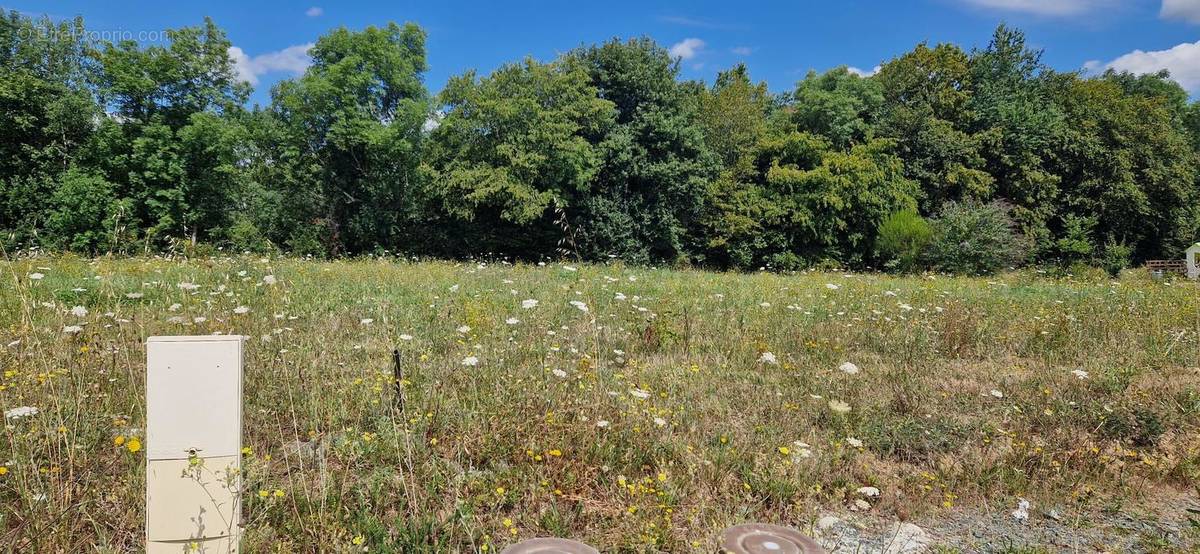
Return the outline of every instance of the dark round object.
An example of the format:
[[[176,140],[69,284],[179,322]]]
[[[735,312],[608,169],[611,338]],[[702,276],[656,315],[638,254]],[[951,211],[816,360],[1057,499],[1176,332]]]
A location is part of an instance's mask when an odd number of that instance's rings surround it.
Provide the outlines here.
[[[810,538],[791,528],[767,524],[744,524],[728,528],[721,533],[721,551],[733,554],[825,554],[825,550]]]
[[[557,538],[537,538],[510,545],[504,549],[500,554],[599,554],[598,550],[590,546],[573,540]]]

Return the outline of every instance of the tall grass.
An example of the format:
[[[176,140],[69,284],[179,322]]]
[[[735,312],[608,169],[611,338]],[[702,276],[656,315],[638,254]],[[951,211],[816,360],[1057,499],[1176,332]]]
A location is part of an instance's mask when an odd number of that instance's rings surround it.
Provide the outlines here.
[[[248,335],[245,379],[244,546],[252,551],[494,551],[515,540],[544,535],[570,536],[609,551],[712,551],[720,528],[752,519],[809,528],[819,511],[867,510],[889,518],[934,518],[951,510],[1016,507],[1018,496],[1083,515],[1115,505],[1152,503],[1157,491],[1193,487],[1200,477],[1200,314],[1195,285],[1137,280],[1051,280],[1024,273],[986,279],[821,273],[740,275],[604,266],[409,263],[393,260],[322,262],[236,257],[201,259],[117,259],[31,258],[0,263],[1,407],[36,407],[37,415],[8,418],[0,448],[0,543],[21,551],[120,551],[140,549],[143,534],[144,340],[151,335],[226,333]],[[403,400],[395,398],[392,350],[399,350]],[[882,491],[877,498],[859,492],[868,485]]]

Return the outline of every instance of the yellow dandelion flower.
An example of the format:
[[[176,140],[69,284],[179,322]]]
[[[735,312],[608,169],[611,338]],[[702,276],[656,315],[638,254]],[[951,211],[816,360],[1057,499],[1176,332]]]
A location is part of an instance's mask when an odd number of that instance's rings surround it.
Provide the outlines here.
[[[362,545],[365,541],[364,537],[361,535],[357,535],[351,540],[352,544],[357,545]]]
[[[560,457],[563,455],[562,454],[561,450],[557,449],[552,449],[547,452],[548,455],[556,457]]]
[[[258,492],[258,496],[265,499],[269,496],[269,492],[266,490],[259,490]]]
[[[6,475],[9,471],[7,467],[5,466],[0,466],[0,476]]]
[[[114,446],[119,447],[123,445],[126,441],[126,437],[122,435],[117,435],[113,440]]]
[[[785,456],[790,454],[790,450],[788,447],[784,446],[780,446],[779,448],[778,446],[778,452],[783,455],[785,455]]]
[[[129,439],[125,442],[125,446],[127,450],[131,453],[135,453],[141,450],[141,443],[138,438],[134,437]]]

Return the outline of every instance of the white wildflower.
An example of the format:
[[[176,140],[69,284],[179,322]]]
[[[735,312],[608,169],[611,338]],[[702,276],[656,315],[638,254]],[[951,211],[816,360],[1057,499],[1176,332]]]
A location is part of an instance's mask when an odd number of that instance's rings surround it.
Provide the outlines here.
[[[757,360],[761,363],[774,365],[778,365],[778,361],[776,357],[773,353],[768,351],[769,352],[763,352]]]
[[[827,283],[826,282],[825,287],[830,290],[836,290],[840,288],[840,286],[836,284],[832,283]]]
[[[610,423],[606,420],[601,420],[597,421],[596,426],[600,428],[605,428],[609,427]]]
[[[1026,499],[1020,498],[1017,509],[1011,513],[1012,517],[1017,521],[1023,523],[1027,521],[1029,517],[1029,513],[1028,511],[1031,505]]]
[[[557,369],[552,370],[552,374],[560,378],[565,378],[569,375],[564,370],[555,368]]]
[[[81,332],[83,328],[78,325],[68,325],[63,327],[63,333],[68,334],[75,334]]]
[[[635,388],[630,391],[630,395],[636,398],[641,399],[645,399],[649,398],[650,394],[649,392],[639,388]]]
[[[847,403],[843,401],[834,399],[835,400],[829,400],[828,405],[829,407],[834,413],[843,414],[847,413],[851,411],[851,406]]]
[[[1090,374],[1086,371],[1081,369],[1074,369],[1071,373],[1079,379],[1084,380],[1088,378]]]
[[[520,320],[514,317],[509,317],[511,318],[506,319],[505,323],[509,325],[516,325],[520,323]]]
[[[238,306],[234,308],[233,313],[238,314],[245,314],[249,312],[250,311],[249,307],[242,305],[244,306]]]
[[[46,276],[42,273],[38,272],[33,272],[35,273],[31,273],[27,276],[32,280],[40,280],[44,278]]]
[[[859,373],[860,370],[858,366],[852,363],[847,361],[842,363],[839,368],[842,372],[853,375]]]
[[[39,409],[31,406],[23,406],[7,410],[4,414],[6,419],[17,419],[34,416],[39,413]]]
[[[399,336],[400,340],[406,341],[410,341],[413,340],[413,336],[408,334],[402,334]]]
[[[863,443],[861,440],[854,437],[847,437],[846,441],[851,447],[858,448],[863,448]]]
[[[130,292],[125,294],[125,297],[129,299],[138,299],[143,298],[144,294],[140,292]]]
[[[460,365],[466,366],[473,367],[478,365],[479,361],[478,357],[474,356],[468,356],[463,358]]]
[[[989,393],[992,397],[999,399],[1003,398],[1004,394],[1000,391],[996,389],[992,389]]]
[[[374,319],[372,318],[364,318],[360,319],[360,324],[363,325],[369,325],[373,323]]]
[[[666,425],[667,421],[663,418],[659,417],[654,417],[653,420],[656,426],[662,427]]]
[[[267,275],[263,277],[262,282],[265,285],[274,285],[278,282],[274,275]]]
[[[588,306],[584,302],[576,300],[573,300],[568,303],[583,312],[588,312],[589,310]]]
[[[469,333],[471,329],[471,327],[467,325],[462,325],[456,329],[458,333],[463,334]]]
[[[867,497],[876,497],[880,496],[881,492],[878,488],[870,486],[865,486],[857,489],[857,493]]]
[[[73,307],[70,311],[71,315],[78,317],[85,317],[88,315],[88,311],[86,307],[79,305]]]
[[[522,309],[532,309],[538,305],[539,301],[535,299],[527,299],[522,301],[521,306]]]

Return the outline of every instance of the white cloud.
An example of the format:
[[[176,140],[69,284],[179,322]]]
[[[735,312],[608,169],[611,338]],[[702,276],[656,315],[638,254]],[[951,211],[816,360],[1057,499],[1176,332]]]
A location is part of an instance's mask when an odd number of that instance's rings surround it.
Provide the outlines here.
[[[1163,19],[1178,19],[1187,21],[1193,23],[1200,23],[1200,2],[1193,0],[1163,0],[1160,15]]]
[[[1186,90],[1193,93],[1200,92],[1200,41],[1193,43],[1182,43],[1166,50],[1152,51],[1137,50],[1121,56],[1107,63],[1096,61],[1090,61],[1084,64],[1084,68],[1093,73],[1111,69],[1118,71],[1127,71],[1137,74],[1153,73],[1163,69],[1169,70],[1172,78]]]
[[[881,69],[881,65],[876,65],[870,70],[865,70],[852,66],[847,66],[847,70],[851,73],[859,76],[860,77],[869,77],[874,75]]]
[[[1081,14],[1117,4],[1115,0],[960,0],[969,5],[990,9],[1025,13],[1042,16],[1069,16]],[[1177,0],[1181,2],[1188,2],[1193,0]]]
[[[686,61],[695,57],[705,46],[705,42],[697,38],[687,38],[669,47],[669,52],[670,56],[679,58]]]
[[[311,63],[311,59],[307,52],[314,46],[313,42],[289,47],[282,50],[267,53],[251,57],[240,48],[232,45],[228,50],[228,54],[234,62],[239,78],[251,84],[257,84],[259,76],[274,72],[287,72],[293,74],[301,74]]]
[[[305,11],[305,15],[309,17],[318,17],[324,14],[323,8],[317,6],[313,6]]]
[[[750,56],[753,52],[753,48],[746,46],[740,46],[732,49],[731,52],[737,55],[742,56]]]

